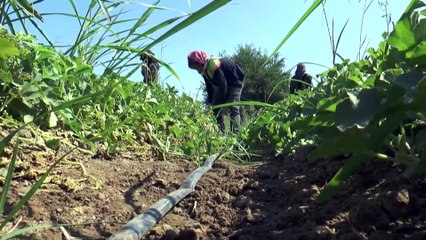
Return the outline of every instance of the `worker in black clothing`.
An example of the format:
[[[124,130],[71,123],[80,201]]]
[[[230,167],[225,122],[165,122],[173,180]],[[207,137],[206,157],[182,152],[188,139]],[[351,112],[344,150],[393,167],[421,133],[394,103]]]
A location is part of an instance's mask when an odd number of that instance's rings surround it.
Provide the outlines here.
[[[299,63],[295,72],[295,74],[292,78],[290,84],[290,94],[293,94],[300,90],[309,89],[311,88],[312,84],[312,76],[306,73],[305,65],[303,63]]]
[[[188,56],[188,64],[189,68],[196,70],[203,76],[207,90],[207,95],[208,97],[207,101],[209,104],[216,105],[227,103],[240,101],[242,91],[244,84],[244,73],[242,68],[238,64],[231,60],[226,58],[222,58],[208,57],[206,53],[202,51],[191,51]],[[229,107],[231,122],[231,131],[234,133],[238,132],[240,124],[240,117],[239,106],[231,106]],[[214,109],[214,113],[216,117],[219,127],[222,132],[225,132],[225,118],[226,113],[224,109],[220,108],[221,109]]]
[[[140,54],[140,59],[142,62],[141,71],[143,78],[143,82],[147,84],[156,84],[158,83],[159,71],[159,64],[155,57],[154,58],[154,53],[149,50],[148,51]]]

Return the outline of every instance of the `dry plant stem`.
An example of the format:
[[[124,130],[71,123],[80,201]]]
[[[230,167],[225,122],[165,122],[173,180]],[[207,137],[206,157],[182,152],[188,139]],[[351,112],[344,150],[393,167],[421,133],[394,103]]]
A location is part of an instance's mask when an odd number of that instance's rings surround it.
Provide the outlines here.
[[[370,0],[370,1],[367,6],[367,4],[366,0],[364,0],[364,6],[362,16],[361,25],[360,27],[359,42],[358,56],[357,57],[358,61],[362,58],[361,54],[361,50],[362,48],[365,44],[366,37],[365,36],[363,41],[362,39],[363,31],[365,16],[369,8],[373,2],[373,0]],[[365,50],[363,54],[364,56],[365,54]]]
[[[77,238],[70,235],[63,226],[60,226],[60,230],[61,230],[66,240],[80,240],[80,238]]]
[[[20,223],[22,220],[22,216],[20,216],[17,222],[7,233],[10,233],[14,231]]]
[[[88,177],[95,181],[95,189],[99,189],[101,187],[102,183],[102,181],[95,177],[87,173],[86,169],[81,161],[76,162],[68,161],[63,161],[62,164],[72,165],[76,165],[81,168],[81,170],[83,173],[83,175]]]

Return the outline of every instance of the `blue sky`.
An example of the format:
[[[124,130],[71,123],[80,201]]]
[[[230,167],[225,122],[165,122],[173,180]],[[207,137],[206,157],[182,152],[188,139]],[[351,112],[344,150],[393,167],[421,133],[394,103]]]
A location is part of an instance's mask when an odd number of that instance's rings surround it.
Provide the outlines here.
[[[223,51],[230,55],[234,53],[238,44],[252,44],[256,47],[271,53],[277,46],[297,21],[312,4],[313,0],[266,0],[262,1],[248,0],[234,0],[153,48],[152,51],[164,61],[170,64],[180,77],[180,81],[173,77],[165,68],[161,69],[161,84],[169,84],[174,86],[180,91],[196,98],[202,79],[198,73],[187,68],[186,55],[193,50],[202,50],[211,55],[217,55]],[[359,0],[327,0],[325,8],[329,23],[334,22],[336,39],[345,22],[350,19],[343,35],[338,51],[344,58],[356,60],[360,46],[360,36],[368,41],[361,49],[362,54],[366,47],[375,47],[382,39],[381,34],[387,29],[384,8],[379,6],[379,2],[384,2],[384,0],[373,0],[364,17],[364,22],[362,26],[363,7],[371,1]],[[286,70],[290,70],[299,62],[310,62],[329,67],[333,64],[330,43],[322,7],[318,7],[316,10],[280,49],[280,56],[286,59]],[[77,33],[76,20],[72,18],[45,16],[45,23],[39,24],[55,44],[70,44]],[[207,0],[162,0],[159,5],[170,9],[156,12],[149,21],[154,25],[168,18],[196,11],[211,2]],[[46,0],[36,7],[39,12],[52,12],[71,11],[69,1],[63,0],[58,1]],[[397,21],[410,1],[406,0],[389,0],[388,10],[393,22]],[[134,17],[140,15],[147,9],[143,4],[131,5],[130,14]],[[310,64],[306,64],[307,71],[314,76],[328,68]],[[79,6],[83,8],[91,1],[78,0]],[[137,81],[143,79],[139,71],[131,79]],[[138,0],[139,3],[149,3],[153,1]]]

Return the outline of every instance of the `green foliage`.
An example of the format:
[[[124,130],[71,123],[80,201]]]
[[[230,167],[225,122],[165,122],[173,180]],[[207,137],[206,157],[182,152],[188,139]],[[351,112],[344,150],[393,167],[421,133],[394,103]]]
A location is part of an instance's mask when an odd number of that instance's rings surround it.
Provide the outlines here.
[[[173,87],[148,86],[139,82],[132,82],[120,75],[125,69],[133,68],[130,73],[140,67],[129,62],[140,50],[145,51],[162,40],[228,2],[224,0],[213,2],[192,15],[151,43],[138,42],[148,38],[151,33],[168,26],[180,18],[173,18],[156,25],[140,34],[135,34],[158,7],[155,3],[140,18],[136,19],[133,27],[123,32],[114,32],[108,21],[119,19],[120,15],[113,12],[121,3],[93,0],[85,16],[80,16],[71,0],[76,15],[69,15],[81,22],[82,29],[74,44],[63,53],[51,46],[37,43],[32,36],[14,32],[8,7],[21,20],[32,16],[25,15],[28,7],[21,4],[21,8],[4,1],[0,3],[2,24],[6,22],[12,34],[0,28],[0,42],[2,49],[0,56],[0,114],[11,123],[14,130],[0,141],[0,155],[24,126],[35,124],[45,129],[54,128],[71,130],[91,148],[104,144],[110,154],[143,144],[149,144],[166,159],[170,154],[190,157],[196,162],[206,156],[229,148],[228,144],[234,144],[235,138],[221,136],[211,113],[198,102],[185,95],[179,96]],[[426,174],[426,119],[425,30],[425,19],[419,18],[422,13],[417,10],[425,5],[420,1],[412,0],[391,34],[375,49],[368,49],[368,56],[356,62],[345,60],[321,74],[321,82],[310,91],[305,90],[286,97],[283,79],[288,78],[288,73],[283,72],[284,62],[274,51],[270,57],[249,46],[240,46],[234,59],[243,65],[247,75],[246,98],[260,101],[238,103],[262,108],[238,135],[239,144],[252,154],[288,154],[301,145],[315,143],[316,147],[308,157],[312,162],[344,155],[342,168],[337,172],[317,198],[317,202],[324,202],[340,187],[342,183],[365,162],[373,158],[396,162],[405,166],[404,176],[411,177]],[[0,225],[0,231],[37,190],[55,166],[63,159],[65,155],[56,161],[12,210]],[[3,211],[18,150],[17,142],[6,175],[6,180],[0,200],[0,210]],[[281,44],[285,42],[303,21],[322,1],[315,1],[286,37]],[[102,76],[94,74],[93,68],[100,65],[106,67]],[[58,140],[50,139],[46,143],[53,148],[58,148]],[[115,52],[114,58],[103,61],[105,55]]]
[[[214,139],[215,125],[211,115],[206,113],[201,104],[186,96],[178,97],[177,92],[172,86],[162,90],[158,85],[149,87],[142,83],[132,82],[113,74],[99,77],[93,74],[93,69],[80,58],[71,58],[66,56],[50,47],[35,43],[31,37],[19,35],[14,39],[20,47],[20,53],[19,57],[0,60],[5,67],[2,71],[7,75],[10,80],[0,82],[3,99],[0,109],[22,122],[35,120],[37,124],[45,128],[64,127],[74,131],[81,138],[105,143],[110,152],[119,151],[124,146],[136,140],[151,142],[165,152],[174,152],[193,156],[196,150],[205,149]],[[60,105],[85,96],[89,100],[89,104],[75,102],[57,111],[53,111]],[[101,92],[105,94],[94,94]]]
[[[87,147],[94,148],[104,145],[110,154],[129,148],[137,149],[138,145],[149,144],[166,159],[169,154],[184,156],[197,162],[206,156],[219,151],[228,141],[223,139],[216,126],[215,120],[200,104],[186,95],[179,97],[176,90],[172,87],[149,86],[139,82],[131,82],[126,78],[141,66],[129,62],[141,52],[146,50],[230,1],[228,0],[217,0],[189,16],[183,21],[149,44],[140,41],[150,39],[149,35],[160,29],[167,27],[184,16],[167,20],[139,34],[140,30],[154,10],[159,9],[158,2],[150,6],[141,18],[119,20],[122,13],[119,8],[124,2],[112,3],[108,1],[91,1],[85,16],[79,15],[73,0],[69,1],[75,11],[75,15],[59,13],[57,14],[75,18],[80,22],[81,30],[74,44],[63,52],[57,50],[31,18],[33,14],[41,20],[41,15],[26,1],[0,1],[0,23],[7,25],[11,34],[0,24],[0,42],[2,49],[0,56],[0,113],[3,121],[7,121],[12,129],[11,133],[0,141],[0,156],[20,131],[31,124],[35,124],[43,129],[54,128],[70,130],[85,143]],[[41,187],[45,180],[52,171],[73,149],[57,159],[0,223],[0,231],[12,220],[15,215]],[[40,44],[30,35],[13,31],[17,19],[27,33],[23,20],[28,18],[46,39],[49,45]],[[5,176],[5,183],[0,200],[0,212],[3,213],[9,187],[13,177],[16,157],[19,150],[16,142],[15,149]],[[7,239],[32,230],[55,227],[60,225],[43,225],[17,230],[7,234],[1,239]],[[116,33],[112,27],[123,22],[134,21],[134,26],[130,29]],[[46,145],[54,149],[58,149],[60,140],[53,138],[45,139]],[[105,67],[104,75],[95,75],[93,69],[98,66]],[[175,74],[168,65],[159,60],[167,68]],[[129,71],[125,77],[120,75],[124,71]],[[113,56],[106,61],[105,56]]]
[[[230,57],[243,67],[245,74],[245,84],[242,98],[255,101],[274,103],[284,98],[288,93],[288,82],[282,80],[286,80],[290,77],[288,72],[284,71],[285,64],[285,60],[280,57],[278,53],[265,65],[262,64],[267,60],[268,56],[266,52],[263,52],[259,49],[255,49],[254,45],[240,45],[236,48],[236,52]]]
[[[312,161],[346,155],[343,166],[330,181],[318,197],[317,202],[324,202],[338,189],[342,182],[346,179],[366,161],[373,158],[379,158],[400,163],[406,166],[404,175],[408,177],[426,173],[425,168],[424,131],[426,120],[425,115],[426,77],[424,65],[425,50],[423,25],[426,19],[419,19],[418,8],[425,6],[421,2],[413,0],[389,37],[379,45],[378,49],[368,49],[369,55],[357,62],[344,61],[321,74],[322,81],[310,92],[304,91],[275,104],[274,108],[266,109],[254,119],[249,129],[245,129],[242,137],[252,151],[268,150],[277,154],[287,153],[301,145],[314,142],[317,146],[307,157]]]

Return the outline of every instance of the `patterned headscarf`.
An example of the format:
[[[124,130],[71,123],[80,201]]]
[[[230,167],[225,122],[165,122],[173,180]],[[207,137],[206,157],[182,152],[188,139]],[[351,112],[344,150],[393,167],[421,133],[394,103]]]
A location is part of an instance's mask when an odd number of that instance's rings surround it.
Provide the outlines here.
[[[204,64],[206,61],[208,57],[206,53],[202,51],[198,50],[197,50],[189,53],[188,58],[188,63],[192,62],[201,63],[199,64]]]

